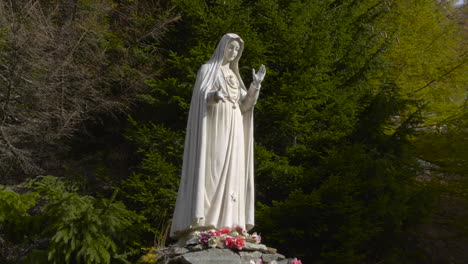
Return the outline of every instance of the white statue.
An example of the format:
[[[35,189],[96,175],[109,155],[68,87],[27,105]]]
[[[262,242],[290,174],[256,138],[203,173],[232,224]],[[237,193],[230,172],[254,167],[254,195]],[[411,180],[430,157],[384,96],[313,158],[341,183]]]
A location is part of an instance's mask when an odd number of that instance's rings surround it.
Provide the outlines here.
[[[249,231],[254,225],[254,218],[253,115],[253,109],[258,97],[260,86],[267,70],[262,64],[257,74],[253,69],[253,82],[247,90],[239,74],[238,63],[244,47],[244,42],[238,35],[230,33],[223,36],[210,60],[199,69],[192,96],[187,127],[184,152],[182,174],[170,235],[174,238],[181,238],[196,230],[216,229],[238,225]]]

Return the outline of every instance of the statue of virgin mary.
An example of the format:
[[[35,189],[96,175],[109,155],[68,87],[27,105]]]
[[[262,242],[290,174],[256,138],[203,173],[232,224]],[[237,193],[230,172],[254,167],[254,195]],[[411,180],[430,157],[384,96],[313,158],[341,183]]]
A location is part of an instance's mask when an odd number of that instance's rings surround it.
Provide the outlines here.
[[[252,69],[253,81],[247,90],[239,74],[238,63],[244,47],[244,42],[238,35],[230,33],[223,36],[211,58],[198,71],[191,101],[186,134],[184,150],[182,173],[170,234],[174,238],[180,238],[196,230],[205,230],[236,226],[249,230],[254,227],[254,190],[253,139],[253,109],[258,97],[260,87],[266,72],[263,64],[257,73]]]

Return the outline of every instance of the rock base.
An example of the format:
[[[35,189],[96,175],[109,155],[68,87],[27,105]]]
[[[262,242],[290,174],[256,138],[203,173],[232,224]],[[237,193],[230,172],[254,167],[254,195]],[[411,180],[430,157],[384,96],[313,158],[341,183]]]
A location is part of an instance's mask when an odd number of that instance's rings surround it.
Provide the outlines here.
[[[253,264],[261,263],[268,264],[291,264],[293,259],[287,259],[282,255],[278,253],[276,249],[268,247],[262,244],[246,243],[245,247],[240,251],[236,251],[224,248],[211,248],[205,249],[200,245],[182,247],[174,245],[170,247],[160,250],[160,256],[163,257],[156,263],[167,264]]]

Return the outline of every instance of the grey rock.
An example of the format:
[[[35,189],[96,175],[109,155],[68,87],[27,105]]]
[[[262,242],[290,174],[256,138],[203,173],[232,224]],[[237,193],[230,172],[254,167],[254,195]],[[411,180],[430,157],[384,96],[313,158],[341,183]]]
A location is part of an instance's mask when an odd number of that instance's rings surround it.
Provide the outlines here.
[[[276,253],[278,256],[278,260],[283,260],[287,258],[283,255],[278,253]]]
[[[221,249],[214,248],[206,250],[200,251],[187,253],[181,256],[181,263],[186,264],[221,264],[219,263],[228,264],[241,264],[241,260],[240,256],[229,249]]]
[[[194,252],[201,251],[204,249],[202,245],[201,244],[197,244],[199,245],[196,245],[190,248],[190,251]]]
[[[178,264],[182,263],[181,260],[181,256],[177,256],[177,257],[172,258],[163,262],[165,264]]]
[[[175,246],[177,247],[172,247],[169,252],[172,254],[177,255],[185,254],[185,253],[189,252],[189,249],[188,249],[184,247],[179,247]]]
[[[243,250],[248,251],[259,251],[264,253],[268,253],[268,251],[267,247],[263,244],[256,244],[248,242],[246,242],[244,248],[243,246]]]
[[[290,264],[291,263],[291,259],[286,259],[279,261],[278,264]]]
[[[262,253],[258,251],[254,251],[248,252],[241,251],[238,253],[243,261],[247,261],[248,264],[252,259],[255,260],[260,259],[262,257]]]
[[[187,245],[192,245],[199,244],[199,239],[198,237],[194,237],[190,239],[189,239],[184,243]]]
[[[262,256],[262,260],[266,262],[276,261],[277,260],[282,260],[286,258],[283,255],[279,254],[263,254]]]

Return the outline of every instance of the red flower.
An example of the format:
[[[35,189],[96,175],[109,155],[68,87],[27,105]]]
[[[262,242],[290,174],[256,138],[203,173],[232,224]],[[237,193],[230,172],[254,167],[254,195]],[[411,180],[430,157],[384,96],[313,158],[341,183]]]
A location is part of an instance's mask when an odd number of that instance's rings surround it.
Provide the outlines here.
[[[233,229],[229,228],[225,227],[227,228],[223,228],[218,231],[222,234],[227,234],[231,232],[232,230]]]
[[[245,245],[245,241],[241,236],[237,236],[235,240],[235,244],[237,249],[239,250],[243,250],[242,249]]]
[[[226,236],[225,245],[229,248],[236,248],[236,239],[230,236]]]

